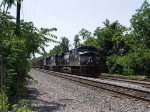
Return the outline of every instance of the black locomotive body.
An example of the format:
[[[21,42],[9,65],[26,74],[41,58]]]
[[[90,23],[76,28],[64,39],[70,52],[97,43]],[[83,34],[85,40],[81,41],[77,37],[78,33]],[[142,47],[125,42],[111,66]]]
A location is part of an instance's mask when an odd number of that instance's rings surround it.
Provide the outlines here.
[[[46,57],[42,59],[42,69],[48,69],[49,61],[51,57]]]
[[[100,75],[100,60],[99,55],[96,50],[96,48],[88,46],[84,46],[80,47],[76,49],[74,49],[70,51],[69,60],[69,67],[71,67],[71,72],[74,74],[86,76],[96,76]]]
[[[66,53],[58,54],[43,59],[43,63],[42,63],[43,68],[52,70],[62,72],[72,72],[70,73],[78,75],[87,76],[96,77],[100,75],[101,71],[100,61],[100,57],[95,47],[87,46],[83,46],[75,49],[73,49]]]

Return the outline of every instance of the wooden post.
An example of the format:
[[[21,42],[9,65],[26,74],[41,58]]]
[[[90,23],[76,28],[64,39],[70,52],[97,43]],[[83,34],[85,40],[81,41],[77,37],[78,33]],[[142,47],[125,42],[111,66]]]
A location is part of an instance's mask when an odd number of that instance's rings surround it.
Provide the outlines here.
[[[17,0],[20,2],[17,2],[17,9],[16,20],[16,24],[20,23],[20,14],[21,4],[21,0]]]

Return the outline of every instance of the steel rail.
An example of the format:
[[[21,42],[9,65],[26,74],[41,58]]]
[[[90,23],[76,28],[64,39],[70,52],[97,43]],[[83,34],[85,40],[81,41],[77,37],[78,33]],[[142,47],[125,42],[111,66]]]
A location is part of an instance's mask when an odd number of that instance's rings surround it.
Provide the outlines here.
[[[45,70],[37,70],[43,72],[53,75],[54,75],[58,77],[59,77],[70,80],[74,82],[76,82],[86,85],[91,86],[98,89],[101,89],[109,91],[120,94],[126,96],[134,98],[140,100],[148,102],[150,102],[150,93],[149,91],[145,91],[132,88],[125,87],[117,85],[111,84],[106,83],[93,80],[87,79],[83,77],[73,76],[75,75],[70,75],[63,73],[56,72]]]
[[[150,83],[150,80],[148,79],[142,79],[130,78],[126,77],[114,76],[113,75],[109,76],[101,74],[99,77],[108,77],[109,79],[109,77],[113,78],[117,78],[125,80],[127,79],[128,80],[137,81]]]
[[[128,79],[124,78],[126,79],[115,77],[113,77],[109,76],[111,77],[107,76],[100,76],[99,79],[104,80],[115,80],[121,82],[127,82],[127,83],[141,85],[142,87],[149,88],[150,88],[150,81],[142,81],[144,80],[140,81],[142,80],[136,80]]]

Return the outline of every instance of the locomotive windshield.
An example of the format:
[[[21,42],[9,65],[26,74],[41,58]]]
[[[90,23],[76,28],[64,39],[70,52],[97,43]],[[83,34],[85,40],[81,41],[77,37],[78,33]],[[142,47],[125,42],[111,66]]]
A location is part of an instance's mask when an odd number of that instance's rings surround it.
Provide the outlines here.
[[[78,52],[82,52],[91,51],[96,52],[96,49],[94,48],[81,48],[83,49],[78,49]]]

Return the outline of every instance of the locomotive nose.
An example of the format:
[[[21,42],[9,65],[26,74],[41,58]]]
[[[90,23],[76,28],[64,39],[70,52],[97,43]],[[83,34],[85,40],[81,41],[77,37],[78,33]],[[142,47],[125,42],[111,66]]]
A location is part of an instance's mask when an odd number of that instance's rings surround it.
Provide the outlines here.
[[[87,59],[87,64],[92,64],[93,63],[93,59],[94,58],[90,57]]]

